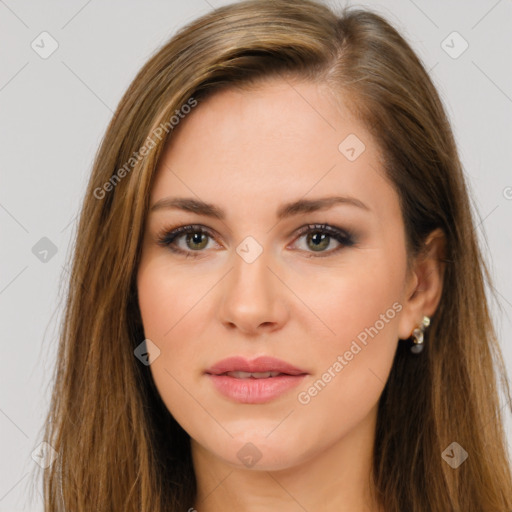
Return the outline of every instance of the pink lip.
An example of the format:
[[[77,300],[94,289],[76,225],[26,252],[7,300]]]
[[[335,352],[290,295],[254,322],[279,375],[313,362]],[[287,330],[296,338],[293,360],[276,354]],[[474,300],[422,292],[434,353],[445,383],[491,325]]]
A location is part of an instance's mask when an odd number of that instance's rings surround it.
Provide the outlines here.
[[[262,356],[250,361],[242,357],[232,357],[219,361],[204,372],[211,380],[216,389],[223,395],[239,403],[256,404],[265,403],[276,398],[299,384],[307,374],[307,372],[276,358],[266,356]],[[254,372],[279,372],[283,374],[275,377],[257,379],[252,377],[245,379],[237,378],[223,374],[233,371]]]
[[[276,358],[267,356],[261,356],[252,360],[248,360],[240,356],[235,357],[229,357],[218,362],[206,370],[206,373],[217,375],[232,371],[257,372],[276,371],[290,375],[298,375],[307,373],[307,372]]]

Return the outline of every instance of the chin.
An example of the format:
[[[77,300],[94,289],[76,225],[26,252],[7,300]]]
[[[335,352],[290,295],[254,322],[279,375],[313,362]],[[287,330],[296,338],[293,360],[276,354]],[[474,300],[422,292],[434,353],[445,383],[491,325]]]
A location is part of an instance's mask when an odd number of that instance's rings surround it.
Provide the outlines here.
[[[238,435],[232,433],[233,438],[228,441],[212,440],[200,443],[202,448],[210,452],[213,456],[222,460],[227,464],[237,469],[243,469],[267,471],[273,471],[284,470],[297,465],[309,458],[310,454],[304,443],[304,436],[299,437],[291,435],[284,431],[278,435],[276,431],[269,434],[276,425],[271,428],[262,428],[260,432],[246,431]]]

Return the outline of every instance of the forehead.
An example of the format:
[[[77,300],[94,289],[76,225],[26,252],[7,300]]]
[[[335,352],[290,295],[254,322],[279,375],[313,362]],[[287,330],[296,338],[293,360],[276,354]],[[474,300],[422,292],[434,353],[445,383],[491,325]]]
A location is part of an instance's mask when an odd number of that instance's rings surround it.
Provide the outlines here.
[[[341,101],[335,101],[326,88],[313,83],[275,79],[248,90],[226,89],[209,96],[185,117],[175,129],[162,154],[152,192],[154,202],[168,195],[189,197],[195,195],[204,200],[214,202],[230,199],[233,206],[237,197],[246,199],[238,205],[248,214],[254,206],[268,207],[270,203],[279,204],[306,196],[316,197],[322,195],[337,193],[354,196],[366,203],[372,203],[383,209],[390,207],[398,199],[384,175],[378,146],[362,123],[353,116]]]

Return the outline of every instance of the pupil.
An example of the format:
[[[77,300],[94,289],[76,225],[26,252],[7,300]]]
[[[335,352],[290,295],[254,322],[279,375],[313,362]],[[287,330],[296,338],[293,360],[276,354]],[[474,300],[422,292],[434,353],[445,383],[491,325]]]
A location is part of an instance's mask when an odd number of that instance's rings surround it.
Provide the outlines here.
[[[195,233],[191,235],[188,236],[189,240],[192,239],[192,244],[195,245],[199,245],[206,239],[206,235],[202,233]]]
[[[309,238],[309,241],[313,241],[314,244],[313,247],[316,251],[319,248],[324,249],[328,246],[329,240],[329,235],[328,235],[324,233],[316,233],[314,234],[310,234],[308,238]]]

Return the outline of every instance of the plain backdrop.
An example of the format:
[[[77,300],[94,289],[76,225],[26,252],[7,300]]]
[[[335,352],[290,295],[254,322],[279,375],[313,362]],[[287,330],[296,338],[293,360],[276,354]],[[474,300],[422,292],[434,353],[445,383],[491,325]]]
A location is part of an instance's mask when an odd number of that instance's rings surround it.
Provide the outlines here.
[[[41,442],[41,429],[50,399],[50,378],[57,355],[58,322],[62,312],[59,300],[63,294],[78,211],[94,157],[108,123],[124,91],[145,61],[185,23],[227,2],[218,0],[157,1],[97,0],[40,1],[0,0],[0,127],[1,161],[0,214],[1,240],[0,307],[2,335],[0,414],[0,511],[42,511],[41,497],[37,491],[29,502],[34,451]],[[499,301],[491,306],[509,372],[512,376],[511,316],[512,310],[512,228],[512,138],[512,3],[499,0],[445,1],[395,0],[353,3],[371,8],[392,22],[416,50],[434,80],[452,122],[478,220],[476,229],[490,267]],[[508,438],[512,439],[511,415],[503,400]]]

